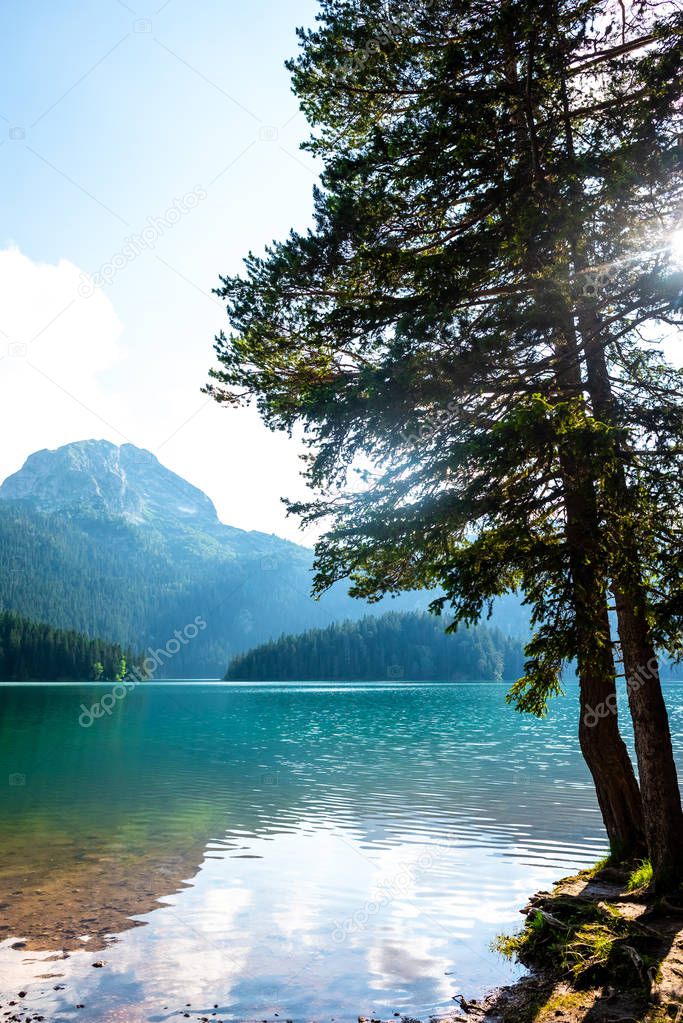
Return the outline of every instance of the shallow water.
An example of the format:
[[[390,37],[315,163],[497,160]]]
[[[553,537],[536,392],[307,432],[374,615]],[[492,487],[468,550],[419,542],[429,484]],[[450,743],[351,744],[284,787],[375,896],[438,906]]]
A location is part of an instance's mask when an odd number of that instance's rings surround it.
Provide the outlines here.
[[[504,702],[504,687],[495,684],[249,685],[154,683],[139,687],[88,728],[79,726],[79,715],[108,690],[93,686],[0,686],[0,927],[0,1004],[11,998],[52,1020],[175,1020],[206,1015],[215,1020],[357,1020],[358,1014],[386,1018],[396,1013],[424,1018],[450,1010],[456,993],[475,996],[515,975],[489,947],[496,934],[517,927],[526,896],[605,854],[604,836],[588,776],[577,750],[575,688],[541,722],[517,715]],[[683,686],[666,687],[679,758],[683,762]]]

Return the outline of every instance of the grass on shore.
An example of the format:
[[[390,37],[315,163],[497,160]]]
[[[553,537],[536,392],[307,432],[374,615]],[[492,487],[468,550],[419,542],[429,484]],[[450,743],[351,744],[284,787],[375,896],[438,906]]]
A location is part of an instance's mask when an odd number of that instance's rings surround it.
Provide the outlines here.
[[[632,892],[643,889],[649,888],[652,883],[653,877],[653,871],[652,866],[649,860],[645,860],[630,874],[627,884],[627,891]]]
[[[629,868],[606,859],[591,869],[560,882],[553,892],[536,895],[528,906],[525,925],[519,933],[499,937],[492,947],[502,955],[529,968],[532,974],[510,990],[511,998],[501,1000],[496,1019],[508,1023],[548,1023],[558,1018],[573,1023],[614,1020],[645,1023],[658,1023],[672,1019],[683,1021],[683,1002],[676,997],[671,1001],[671,977],[683,977],[680,950],[673,961],[668,958],[672,944],[683,950],[683,932],[674,917],[681,911],[651,890],[652,868],[646,860]],[[665,1004],[659,1003],[659,991],[664,995]]]
[[[517,935],[499,937],[494,948],[508,959],[514,959],[535,970],[549,969],[569,977],[578,986],[599,981],[607,976],[614,982],[637,986],[654,962],[648,953],[652,935],[636,921],[628,919],[612,906],[602,902],[555,897],[529,915],[524,929]]]

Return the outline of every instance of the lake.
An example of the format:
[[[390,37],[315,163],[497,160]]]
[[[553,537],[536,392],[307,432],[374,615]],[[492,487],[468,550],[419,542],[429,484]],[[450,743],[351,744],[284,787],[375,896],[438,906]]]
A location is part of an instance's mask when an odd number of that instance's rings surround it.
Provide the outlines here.
[[[519,715],[504,704],[505,686],[494,684],[231,685],[207,683],[144,683],[99,719],[81,716],[109,687],[57,685],[2,686],[0,737],[0,1004],[12,1000],[51,1020],[113,1021],[240,1020],[356,1020],[359,1015],[427,1017],[452,1011],[455,995],[477,996],[518,974],[490,948],[493,937],[521,925],[519,910],[531,893],[605,855],[605,840],[589,777],[578,752],[575,685],[542,722]],[[679,763],[683,763],[683,687],[666,685]]]

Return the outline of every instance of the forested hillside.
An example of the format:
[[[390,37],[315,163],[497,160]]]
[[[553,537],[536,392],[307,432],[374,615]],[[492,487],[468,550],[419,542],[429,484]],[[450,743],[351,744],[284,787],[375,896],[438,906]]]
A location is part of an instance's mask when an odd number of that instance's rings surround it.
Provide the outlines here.
[[[201,616],[207,627],[163,665],[165,677],[221,676],[232,656],[278,636],[382,611],[348,597],[346,584],[339,583],[318,602],[311,599],[312,551],[276,536],[230,527],[219,520],[212,502],[205,494],[161,465],[151,453],[130,445],[117,446],[104,441],[82,441],[51,451],[37,452],[0,487],[0,606],[22,615],[140,650],[164,647],[177,631]],[[524,633],[525,611],[514,598],[502,607],[497,621],[508,631]],[[401,595],[398,610],[416,607],[416,595]]]
[[[84,441],[32,455],[21,470],[0,486],[0,605],[20,615],[142,650],[164,647],[177,631],[201,616],[207,627],[163,665],[167,677],[221,676],[231,656],[272,637],[364,613],[363,605],[350,599],[341,585],[319,602],[311,600],[311,551],[272,535],[236,529],[220,522],[209,497],[161,465],[153,455],[130,445],[116,446],[103,441]]]
[[[57,681],[116,680],[124,675],[136,663],[131,651],[100,640],[93,640],[77,632],[56,629],[49,625],[28,620],[6,610],[0,613],[0,681],[24,681],[28,680]]]
[[[236,657],[229,666],[226,678],[230,680],[279,681],[340,680],[352,681],[391,679],[422,680],[515,680],[523,671],[523,641],[506,636],[498,629],[481,626],[448,634],[444,632],[445,620],[426,614],[393,612],[377,618],[365,617],[358,621],[347,621],[296,635],[287,635]]]

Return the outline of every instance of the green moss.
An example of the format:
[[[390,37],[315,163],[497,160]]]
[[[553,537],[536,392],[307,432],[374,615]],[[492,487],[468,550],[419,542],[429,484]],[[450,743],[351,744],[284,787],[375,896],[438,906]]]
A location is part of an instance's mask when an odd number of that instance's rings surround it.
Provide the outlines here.
[[[648,1009],[650,985],[647,978],[661,978],[661,944],[652,928],[623,913],[603,892],[612,890],[615,899],[622,898],[625,886],[631,891],[645,890],[652,882],[651,864],[643,861],[629,874],[635,864],[619,863],[607,858],[591,869],[559,882],[553,894],[536,896],[523,929],[516,934],[500,936],[492,946],[497,952],[530,968],[535,975],[536,991],[532,984],[522,1003],[512,1005],[504,1023],[549,1023],[559,1016],[581,1019],[596,990],[603,990],[608,985],[618,990],[635,1017],[645,1023],[665,1023],[670,1017],[654,1006]],[[577,882],[587,882],[596,877],[609,884],[606,890],[602,884],[592,890]]]
[[[586,996],[585,992],[577,992],[571,991],[567,992],[554,993],[542,1006],[538,1007],[534,1016],[534,1020],[541,1018],[550,1018],[558,1016],[562,1016],[573,1011],[584,1010],[589,1007],[586,1004]]]
[[[608,855],[598,862],[591,868],[580,873],[580,876],[594,877],[606,868],[613,865],[613,856]]]
[[[637,869],[633,871],[629,877],[627,884],[627,890],[632,892],[638,890],[649,887],[652,883],[653,873],[652,866],[649,860],[643,860]]]
[[[567,941],[564,952],[564,960],[576,979],[580,978],[586,971],[606,966],[613,955],[615,944],[619,937],[606,923],[588,923],[578,928],[571,939]]]
[[[638,986],[641,982],[631,957],[625,949],[626,944],[634,947],[643,944],[643,933],[637,922],[629,920],[609,905],[559,895],[545,900],[543,907],[530,914],[522,931],[515,935],[499,937],[494,944],[495,950],[510,959],[514,959],[531,968],[569,979],[580,985],[608,977],[612,980],[619,978],[624,984]]]

